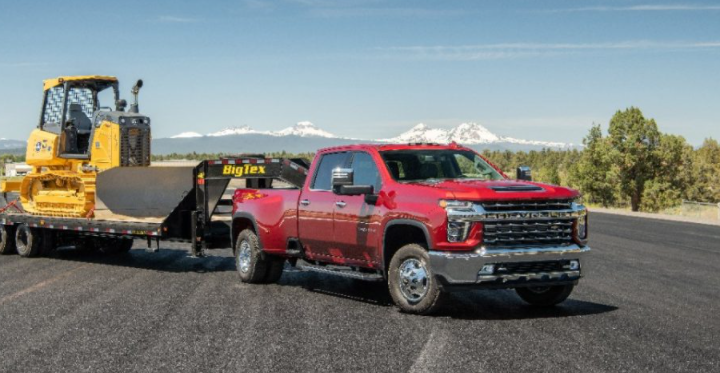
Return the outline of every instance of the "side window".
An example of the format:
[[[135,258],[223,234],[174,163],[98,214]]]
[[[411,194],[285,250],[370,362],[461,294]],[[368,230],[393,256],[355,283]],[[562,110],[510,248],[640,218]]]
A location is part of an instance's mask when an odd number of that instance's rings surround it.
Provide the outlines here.
[[[46,91],[46,95],[45,106],[43,110],[43,127],[46,131],[58,134],[60,133],[62,116],[62,107],[65,94],[64,87],[62,86],[57,86]]]
[[[324,155],[323,155],[317,168],[311,189],[316,190],[332,190],[331,186],[332,170],[336,168],[342,168],[347,166],[347,164],[349,153],[333,153]]]
[[[95,110],[95,107],[92,90],[85,88],[77,87],[73,87],[69,89],[69,93],[67,102],[68,112],[72,111],[74,104],[76,108],[77,106],[77,111],[81,111],[83,113],[89,118],[91,118]]]
[[[370,154],[363,152],[355,152],[353,160],[352,167],[354,171],[354,185],[373,185],[376,193],[381,189],[381,180],[377,166]]]

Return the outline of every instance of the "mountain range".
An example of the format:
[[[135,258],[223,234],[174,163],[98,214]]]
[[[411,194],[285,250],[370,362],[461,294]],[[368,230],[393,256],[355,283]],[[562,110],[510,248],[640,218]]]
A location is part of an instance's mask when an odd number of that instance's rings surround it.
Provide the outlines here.
[[[322,129],[307,120],[279,131],[262,131],[253,129],[249,126],[229,127],[220,131],[204,134],[196,132],[184,132],[168,138],[153,138],[153,154],[187,153],[191,152],[206,153],[257,153],[283,151],[294,153],[313,152],[320,148],[359,143],[439,143],[443,144],[454,142],[479,150],[539,150],[544,148],[567,149],[577,147],[572,144],[520,139],[498,135],[477,123],[463,123],[451,129],[435,128],[421,123],[395,137],[383,139],[363,139],[340,137]],[[23,151],[26,145],[23,141],[0,139],[0,151],[5,153]]]
[[[496,150],[539,150],[544,148],[567,149],[577,147],[572,144],[519,139],[497,135],[478,123],[463,123],[453,128],[434,128],[422,123],[395,137],[382,139],[357,139],[337,136],[316,126],[310,122],[304,121],[279,131],[258,131],[249,126],[231,127],[204,135],[196,132],[186,132],[167,138],[153,139],[153,152],[157,154],[178,153],[190,151],[201,152],[236,152],[253,153],[285,150],[292,153],[305,152],[313,152],[319,148],[358,143],[439,143],[444,144],[454,142],[479,150],[487,149]]]

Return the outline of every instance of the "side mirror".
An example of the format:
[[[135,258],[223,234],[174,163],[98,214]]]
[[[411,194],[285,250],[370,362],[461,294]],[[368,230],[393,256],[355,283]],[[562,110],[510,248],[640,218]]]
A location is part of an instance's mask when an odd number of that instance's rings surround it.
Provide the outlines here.
[[[346,195],[350,196],[355,195],[371,195],[374,191],[374,187],[371,185],[354,185],[354,172],[352,169],[342,168],[337,168],[333,170],[332,177],[332,184],[333,192],[339,195]]]
[[[526,166],[521,166],[517,168],[516,173],[516,180],[532,181],[532,172],[530,167]]]

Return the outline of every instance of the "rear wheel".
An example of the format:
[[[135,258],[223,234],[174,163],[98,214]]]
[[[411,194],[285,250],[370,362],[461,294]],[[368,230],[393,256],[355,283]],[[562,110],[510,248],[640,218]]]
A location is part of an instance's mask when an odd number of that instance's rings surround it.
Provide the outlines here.
[[[15,238],[15,228],[12,226],[4,225],[0,225],[0,255],[6,255],[16,253]]]
[[[18,254],[23,257],[36,257],[40,255],[43,248],[42,244],[41,233],[38,229],[32,228],[25,224],[22,224],[17,227],[15,234],[15,241]]]
[[[556,305],[567,299],[573,290],[574,285],[563,285],[559,286],[529,287],[515,288],[516,292],[521,299],[530,304],[535,306],[548,307]]]
[[[444,300],[445,295],[438,284],[430,267],[428,253],[422,246],[415,244],[408,244],[399,249],[392,258],[388,274],[388,284],[390,293],[396,305],[404,312],[416,314],[429,314],[437,310]]]
[[[263,283],[267,281],[269,269],[272,265],[271,261],[266,258],[266,255],[262,252],[257,235],[252,230],[246,229],[239,234],[236,242],[235,257],[237,271],[242,282],[249,283]]]

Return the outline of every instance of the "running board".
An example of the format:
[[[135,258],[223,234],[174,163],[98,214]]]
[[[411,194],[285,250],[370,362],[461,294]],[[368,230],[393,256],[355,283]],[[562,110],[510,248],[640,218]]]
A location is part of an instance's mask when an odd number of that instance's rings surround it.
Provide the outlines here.
[[[313,272],[333,275],[365,281],[377,282],[384,281],[384,277],[380,274],[376,273],[368,273],[356,271],[348,267],[342,267],[332,266],[334,267],[316,265],[301,261],[300,261],[295,265],[300,270]]]

